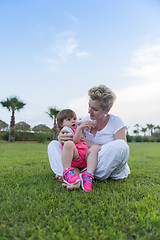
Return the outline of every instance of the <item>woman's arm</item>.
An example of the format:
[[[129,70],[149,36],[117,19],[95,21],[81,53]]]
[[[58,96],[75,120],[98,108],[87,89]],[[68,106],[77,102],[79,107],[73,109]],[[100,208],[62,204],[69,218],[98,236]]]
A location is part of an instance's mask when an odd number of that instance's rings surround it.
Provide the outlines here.
[[[118,131],[114,134],[114,139],[116,140],[121,139],[125,141],[126,143],[127,141],[126,136],[125,127],[124,127]]]

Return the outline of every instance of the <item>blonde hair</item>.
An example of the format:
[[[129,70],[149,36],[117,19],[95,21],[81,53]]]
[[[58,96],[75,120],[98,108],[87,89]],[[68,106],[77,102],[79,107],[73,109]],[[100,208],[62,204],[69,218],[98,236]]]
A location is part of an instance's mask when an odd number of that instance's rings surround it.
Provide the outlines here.
[[[57,116],[57,123],[60,130],[63,128],[62,124],[63,126],[63,121],[66,119],[70,118],[75,117],[77,118],[76,114],[73,110],[69,109],[65,109],[61,111],[60,111]]]
[[[106,110],[112,107],[116,99],[116,96],[114,92],[104,85],[99,85],[99,86],[91,88],[90,90],[89,88],[88,94],[91,99],[96,101],[101,105],[99,106],[103,109],[101,110]]]

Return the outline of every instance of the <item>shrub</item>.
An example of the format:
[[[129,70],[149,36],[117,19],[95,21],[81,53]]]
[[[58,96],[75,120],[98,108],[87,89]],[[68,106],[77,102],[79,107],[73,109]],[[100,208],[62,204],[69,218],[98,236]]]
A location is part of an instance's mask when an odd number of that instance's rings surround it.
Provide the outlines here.
[[[126,135],[127,139],[127,142],[132,142],[133,140],[133,136],[131,136],[128,134]]]
[[[9,135],[9,131],[5,131],[1,133],[1,137],[3,141],[4,140],[8,141]],[[15,134],[15,141],[19,140],[19,135],[16,131]]]
[[[44,143],[45,141],[53,139],[52,138],[52,134],[48,133],[35,133],[35,137],[36,141],[40,143]]]
[[[155,139],[153,138],[151,138],[151,142],[155,142]]]
[[[7,142],[9,135],[9,131],[5,131],[0,133],[1,137],[2,140],[6,140]]]
[[[150,142],[150,139],[149,138],[145,136],[144,138],[143,136],[143,142]]]
[[[151,135],[154,137],[158,137],[159,139],[160,135],[160,132],[155,132]]]
[[[34,133],[30,132],[18,132],[19,136],[18,140],[21,141],[35,141],[35,137]]]
[[[135,136],[134,138],[135,142],[142,142],[143,137],[141,136]]]

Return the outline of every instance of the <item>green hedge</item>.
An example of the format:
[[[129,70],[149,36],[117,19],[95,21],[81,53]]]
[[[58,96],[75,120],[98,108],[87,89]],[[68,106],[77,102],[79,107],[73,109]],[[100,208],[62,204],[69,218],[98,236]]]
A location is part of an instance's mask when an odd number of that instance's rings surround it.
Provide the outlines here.
[[[53,136],[53,134],[51,133],[40,133],[24,132],[15,132],[15,141],[35,141],[43,143],[43,142],[47,141],[51,141]],[[9,133],[9,131],[1,131],[0,134],[0,140],[3,141],[8,141]]]
[[[132,136],[127,134],[127,142],[160,142],[160,137],[158,137],[152,136],[154,137],[148,136],[139,136],[141,135],[136,136]]]

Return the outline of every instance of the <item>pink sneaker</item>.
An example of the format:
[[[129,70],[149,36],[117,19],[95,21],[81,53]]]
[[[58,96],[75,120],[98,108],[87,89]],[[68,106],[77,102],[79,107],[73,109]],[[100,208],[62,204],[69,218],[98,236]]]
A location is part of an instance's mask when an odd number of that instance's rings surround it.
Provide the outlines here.
[[[81,182],[81,186],[83,190],[87,191],[91,191],[92,189],[92,184],[94,183],[92,183],[94,180],[94,175],[86,171],[80,174]]]
[[[74,173],[74,169],[73,168],[70,168],[66,169],[63,173],[63,181],[69,185],[73,185],[77,183],[81,180],[79,176],[78,176]]]

